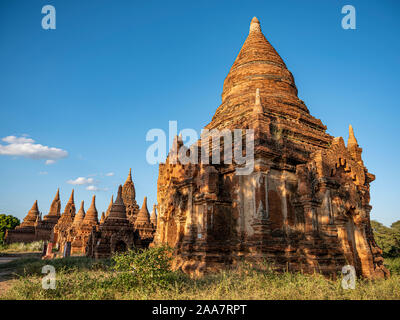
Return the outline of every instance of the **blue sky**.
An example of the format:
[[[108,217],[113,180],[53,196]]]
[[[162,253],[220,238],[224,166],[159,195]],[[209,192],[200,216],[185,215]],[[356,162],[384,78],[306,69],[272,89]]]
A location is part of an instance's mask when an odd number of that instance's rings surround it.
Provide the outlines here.
[[[192,128],[198,131],[209,122],[220,102],[223,82],[247,35],[251,17],[258,16],[264,33],[280,54],[295,77],[300,96],[314,116],[321,119],[332,136],[343,136],[347,142],[349,123],[353,125],[358,142],[363,149],[364,163],[377,178],[371,185],[372,218],[388,224],[400,219],[397,202],[400,197],[398,161],[400,154],[398,149],[400,49],[400,4],[396,1],[310,1],[245,1],[229,0],[207,1],[72,1],[2,0],[0,4],[0,139],[10,136],[34,140],[33,144],[57,148],[66,151],[68,156],[46,165],[45,160],[0,154],[0,212],[23,218],[36,199],[43,214],[47,213],[56,189],[60,186],[63,208],[74,186],[76,202],[85,200],[87,207],[94,192],[97,196],[97,208],[99,212],[106,210],[111,195],[116,193],[118,185],[124,182],[131,166],[139,205],[147,195],[149,210],[156,199],[158,166],[146,163],[145,153],[150,143],[145,140],[146,133],[153,128],[168,129],[168,120],[178,120],[178,129]],[[341,7],[350,3],[356,8],[357,30],[341,29]],[[43,30],[41,8],[48,3],[56,8],[56,30]],[[89,184],[72,186],[67,181],[79,178],[94,179]],[[94,185],[99,191],[85,190],[89,185]],[[0,142],[5,147],[11,139]]]

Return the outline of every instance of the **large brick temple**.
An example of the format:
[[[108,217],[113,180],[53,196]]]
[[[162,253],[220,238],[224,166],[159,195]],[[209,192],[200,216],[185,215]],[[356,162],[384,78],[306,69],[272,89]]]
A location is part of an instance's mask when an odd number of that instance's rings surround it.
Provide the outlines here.
[[[384,277],[389,274],[383,265],[382,252],[374,240],[370,223],[370,183],[376,178],[365,167],[361,157],[362,152],[350,125],[347,147],[342,137],[333,137],[326,132],[327,127],[318,119],[312,116],[303,101],[299,99],[294,79],[283,60],[262,33],[259,21],[253,17],[248,35],[223,84],[222,102],[206,129],[254,129],[254,171],[248,175],[235,175],[238,164],[184,164],[171,162],[171,152],[164,164],[159,165],[158,192],[157,198],[159,214],[154,244],[167,243],[175,248],[177,255],[175,266],[191,274],[199,274],[235,264],[240,261],[268,261],[277,269],[310,273],[318,272],[328,275],[335,275],[346,265],[354,266],[358,275],[370,278]]]

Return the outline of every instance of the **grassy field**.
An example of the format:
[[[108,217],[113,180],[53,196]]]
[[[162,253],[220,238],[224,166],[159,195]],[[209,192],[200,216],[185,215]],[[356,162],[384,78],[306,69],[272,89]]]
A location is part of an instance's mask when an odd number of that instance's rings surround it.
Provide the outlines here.
[[[138,276],[134,276],[132,272],[116,270],[115,261],[107,260],[96,261],[83,257],[70,257],[70,258],[45,261],[33,258],[15,260],[7,264],[0,265],[0,274],[2,269],[13,269],[16,277],[10,289],[0,297],[0,299],[180,299],[271,299],[275,300],[290,299],[384,299],[400,299],[400,258],[394,259],[385,259],[386,263],[392,274],[391,279],[374,281],[362,280],[357,280],[356,288],[346,290],[341,287],[341,278],[334,281],[319,275],[309,275],[285,273],[276,273],[266,266],[256,268],[243,265],[235,270],[225,271],[198,279],[192,279],[179,272],[166,271],[160,274],[154,273],[154,269],[138,268]],[[49,264],[54,266],[57,272],[56,289],[42,289],[42,266]],[[126,264],[127,268],[133,263],[129,260]],[[147,277],[139,277],[145,273]]]
[[[0,256],[3,256],[12,253],[40,252],[42,250],[43,246],[43,241],[35,241],[37,242],[26,243],[28,244],[22,243],[2,244],[0,246]]]

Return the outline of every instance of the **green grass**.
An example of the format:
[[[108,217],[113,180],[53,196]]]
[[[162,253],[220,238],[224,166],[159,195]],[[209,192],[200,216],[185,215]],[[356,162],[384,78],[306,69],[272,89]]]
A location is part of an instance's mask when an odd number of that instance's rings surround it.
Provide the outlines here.
[[[386,267],[390,270],[391,274],[395,274],[400,275],[400,257],[396,257],[398,258],[385,258],[384,263]]]
[[[66,259],[43,260],[33,259],[21,259],[1,266],[1,268],[14,268],[17,278],[11,288],[0,299],[176,299],[180,300],[191,299],[270,299],[274,300],[291,299],[327,299],[358,299],[376,299],[381,300],[400,299],[400,258],[394,259],[386,259],[385,263],[392,272],[391,279],[374,281],[364,280],[357,280],[356,289],[352,290],[346,290],[342,289],[340,278],[334,281],[319,275],[310,275],[286,273],[277,273],[264,266],[256,269],[244,264],[234,270],[225,271],[205,276],[199,279],[193,279],[180,272],[170,272],[163,274],[164,281],[152,281],[140,282],[131,272],[115,271],[111,260],[93,260],[83,257],[71,257]],[[56,267],[57,275],[56,290],[44,290],[41,286],[42,277],[41,268],[48,263]]]
[[[42,251],[43,245],[43,241],[35,241],[37,242],[25,243],[20,243],[4,244],[0,245],[0,256],[10,253],[34,252],[38,252]]]

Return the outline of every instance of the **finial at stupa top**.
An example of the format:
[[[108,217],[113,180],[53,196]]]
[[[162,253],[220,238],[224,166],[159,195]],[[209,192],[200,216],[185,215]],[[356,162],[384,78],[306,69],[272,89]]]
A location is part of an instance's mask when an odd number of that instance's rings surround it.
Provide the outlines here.
[[[127,180],[125,181],[129,182],[127,181],[132,182],[132,172],[131,168],[130,168]]]
[[[355,137],[353,128],[351,124],[349,126],[349,131],[348,146],[352,146],[353,145],[358,146],[358,143]]]
[[[106,217],[108,216],[111,210],[111,208],[114,202],[113,200],[113,196],[112,194],[110,203],[106,211]]]
[[[59,189],[58,187],[56,195],[53,201],[57,201],[60,200]]]
[[[114,203],[117,204],[119,204],[123,203],[122,196],[122,187],[123,186],[119,185],[117,197]]]
[[[72,192],[70,197],[68,203],[74,203],[74,189],[72,189]]]
[[[260,31],[261,33],[261,29],[259,19],[258,21],[257,17],[253,17],[252,21],[251,19],[250,28],[250,32],[256,31]]]

